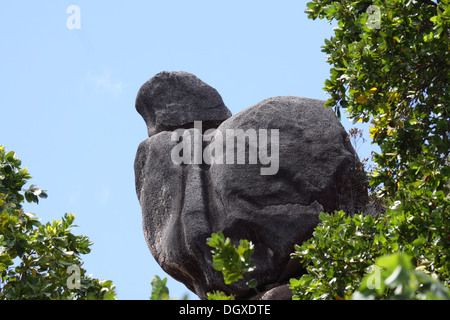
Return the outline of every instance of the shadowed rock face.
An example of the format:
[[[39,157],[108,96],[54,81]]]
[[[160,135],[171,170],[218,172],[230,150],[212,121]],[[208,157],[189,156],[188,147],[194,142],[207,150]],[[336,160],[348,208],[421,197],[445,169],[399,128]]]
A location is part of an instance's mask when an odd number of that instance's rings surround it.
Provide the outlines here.
[[[248,289],[243,281],[226,286],[221,273],[213,269],[210,248],[206,244],[206,239],[214,232],[221,231],[237,243],[241,239],[251,240],[256,247],[252,260],[256,267],[251,277],[257,279],[261,292],[280,285],[299,272],[299,264],[289,258],[295,244],[299,244],[311,237],[321,211],[331,211],[353,205],[355,191],[349,186],[352,171],[359,159],[348,140],[346,131],[330,109],[325,109],[323,101],[290,96],[267,99],[231,117],[218,92],[194,76],[184,72],[165,72],[154,77],[140,89],[136,102],[137,110],[144,116],[151,136],[139,145],[135,162],[136,190],[142,209],[145,238],[152,254],[165,271],[204,299],[209,291],[220,290],[242,299],[250,298],[255,293]],[[277,130],[279,137],[278,141],[268,141],[277,144],[278,167],[274,174],[261,175],[261,167],[269,166],[258,159],[257,164],[243,163],[220,163],[176,164],[173,160],[172,152],[180,142],[171,140],[174,129],[185,128],[194,136],[194,123],[197,119],[203,121],[203,131],[215,124],[219,126],[201,146],[202,150],[226,136],[227,130],[241,129],[248,133],[251,129],[260,134],[260,129]],[[246,140],[246,159],[250,159],[251,141]],[[365,190],[358,190],[358,196],[363,197],[367,195]],[[255,149],[259,152],[262,146],[258,144]],[[164,117],[155,116],[161,111]]]

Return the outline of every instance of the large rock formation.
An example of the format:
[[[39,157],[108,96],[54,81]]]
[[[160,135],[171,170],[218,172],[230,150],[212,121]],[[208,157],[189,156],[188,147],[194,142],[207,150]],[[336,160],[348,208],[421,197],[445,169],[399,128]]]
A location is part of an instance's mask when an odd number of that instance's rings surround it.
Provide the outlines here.
[[[251,240],[256,247],[252,260],[256,267],[251,277],[257,279],[260,291],[265,291],[279,286],[280,290],[272,290],[262,296],[269,299],[286,296],[286,289],[282,285],[301,272],[299,263],[289,258],[295,244],[299,244],[309,238],[319,221],[319,212],[355,207],[355,198],[364,199],[366,192],[363,188],[356,190],[352,186],[352,169],[356,167],[358,158],[348,139],[346,131],[330,109],[325,109],[323,101],[290,96],[267,99],[233,116],[226,107],[217,91],[193,75],[183,72],[162,72],[142,86],[137,96],[136,108],[146,121],[150,137],[139,145],[135,162],[136,190],[142,209],[144,233],[151,252],[163,269],[203,299],[208,291],[219,290],[234,294],[241,299],[249,299],[256,294],[241,281],[226,286],[221,273],[213,269],[210,249],[205,240],[214,232],[220,231],[237,243],[241,239]],[[186,129],[181,139],[180,127]],[[218,126],[216,131],[204,130]],[[197,120],[201,122],[203,128],[198,128]],[[230,152],[237,153],[228,158]],[[190,160],[179,163],[179,159]]]

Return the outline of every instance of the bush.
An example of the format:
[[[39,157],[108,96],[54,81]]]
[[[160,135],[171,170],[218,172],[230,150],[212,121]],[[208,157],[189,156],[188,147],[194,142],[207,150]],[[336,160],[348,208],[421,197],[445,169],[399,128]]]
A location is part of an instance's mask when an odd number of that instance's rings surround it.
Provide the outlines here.
[[[369,175],[371,187],[379,197],[390,204],[384,215],[348,217],[342,212],[321,216],[322,221],[311,240],[297,247],[293,256],[307,264],[308,273],[298,280],[291,280],[295,299],[349,299],[353,297],[424,299],[422,298],[448,298],[450,255],[450,157],[449,153],[450,145],[450,95],[448,91],[450,7],[448,0],[434,1],[408,1],[400,0],[348,1],[315,0],[308,3],[306,12],[312,20],[317,18],[337,21],[334,37],[325,40],[324,52],[328,54],[328,61],[332,66],[329,79],[325,80],[325,89],[331,96],[325,106],[334,108],[339,118],[344,108],[353,121],[371,122],[370,133],[374,143],[380,147],[382,153],[373,155],[376,166]],[[379,264],[384,285],[369,293],[362,280],[366,269],[375,263]],[[352,293],[360,286],[360,293]]]
[[[0,300],[25,299],[114,299],[116,294],[114,284],[110,281],[100,281],[90,277],[82,267],[81,255],[89,253],[92,244],[86,236],[72,235],[71,228],[76,227],[73,223],[75,218],[74,214],[65,214],[63,219],[42,224],[35,214],[25,212],[21,205],[25,203],[38,203],[40,198],[47,198],[47,193],[33,185],[26,189],[22,188],[31,178],[26,169],[21,169],[21,161],[15,157],[14,151],[7,153],[4,147],[0,145]]]
[[[365,296],[380,299],[391,298],[397,292],[390,286],[384,286],[372,292],[364,284],[364,280],[370,275],[374,265],[384,268],[384,264],[379,263],[388,256],[399,253],[409,254],[412,258],[408,263],[398,264],[409,272],[414,262],[416,266],[414,273],[418,279],[432,283],[442,281],[448,286],[449,275],[448,242],[441,241],[441,237],[434,237],[435,241],[428,243],[423,239],[429,237],[426,225],[403,212],[401,207],[393,206],[385,214],[374,217],[362,214],[351,217],[342,211],[331,214],[322,213],[319,217],[322,221],[316,229],[311,239],[296,247],[292,257],[300,260],[305,266],[307,273],[299,279],[291,279],[291,288],[293,292],[293,299],[331,299],[344,300],[363,297],[354,292],[363,291]],[[425,297],[448,297],[448,289],[439,288],[440,292],[447,292],[447,296],[433,291]],[[398,297],[411,298],[411,295],[402,294]],[[405,277],[403,284],[411,287]],[[415,238],[414,242],[409,240]]]

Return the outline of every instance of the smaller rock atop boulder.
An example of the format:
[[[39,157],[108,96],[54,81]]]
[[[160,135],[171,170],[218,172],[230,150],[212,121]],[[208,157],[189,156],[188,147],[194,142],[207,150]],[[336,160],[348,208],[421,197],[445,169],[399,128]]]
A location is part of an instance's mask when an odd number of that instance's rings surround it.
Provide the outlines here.
[[[146,121],[149,137],[163,131],[171,131],[180,128],[192,128],[195,121],[202,121],[203,129],[215,128],[222,122],[231,116],[231,113],[224,103],[220,95],[217,90],[207,84],[194,75],[190,73],[182,71],[164,71],[156,75],[144,84],[139,91],[136,100],[136,109]]]

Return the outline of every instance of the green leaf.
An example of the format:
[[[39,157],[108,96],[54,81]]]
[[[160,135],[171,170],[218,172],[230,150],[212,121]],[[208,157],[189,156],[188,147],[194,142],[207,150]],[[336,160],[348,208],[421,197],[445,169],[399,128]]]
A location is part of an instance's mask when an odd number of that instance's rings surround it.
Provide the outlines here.
[[[218,271],[222,272],[225,284],[230,284],[239,280],[254,270],[255,266],[250,261],[254,248],[253,244],[247,240],[241,239],[237,248],[231,243],[231,239],[225,237],[221,231],[217,233],[213,233],[210,238],[207,239],[206,243],[214,249],[212,250],[213,256],[213,268]]]
[[[207,294],[207,300],[235,300],[234,296],[232,295],[227,296],[224,292],[220,291],[215,291],[211,293],[209,291]]]
[[[258,285],[258,281],[255,279],[251,279],[251,280],[247,282],[247,286],[250,288],[256,288]]]
[[[152,289],[152,293],[150,299],[151,300],[168,300],[169,298],[169,291],[167,287],[166,288],[167,278],[162,279],[158,276],[154,276],[152,280],[151,281]]]
[[[412,244],[415,246],[420,246],[424,245],[427,241],[426,239],[422,237],[423,238],[419,238],[415,240],[414,240]]]

